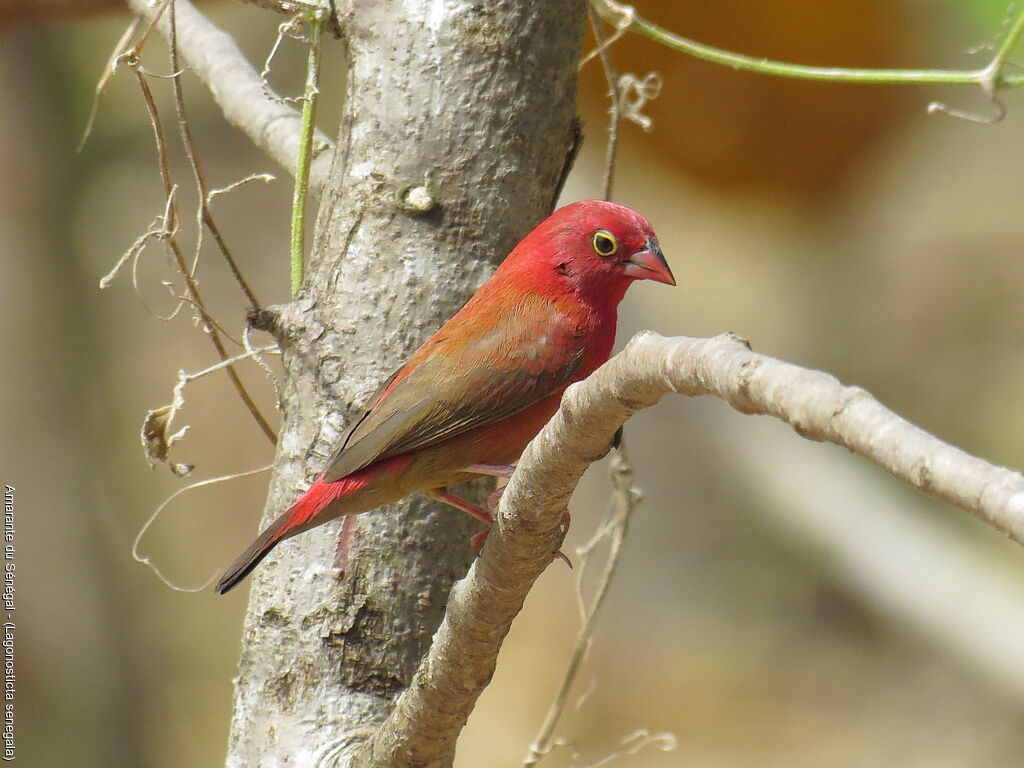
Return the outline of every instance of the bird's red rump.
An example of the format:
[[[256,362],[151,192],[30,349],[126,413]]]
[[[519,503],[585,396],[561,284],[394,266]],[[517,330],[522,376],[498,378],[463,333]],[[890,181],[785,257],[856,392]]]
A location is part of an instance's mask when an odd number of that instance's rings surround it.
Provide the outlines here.
[[[306,493],[295,502],[290,511],[288,529],[303,526],[333,502],[364,489],[372,480],[384,476],[396,476],[404,472],[413,461],[413,455],[408,453],[398,455],[381,461],[334,482],[326,482],[322,477],[318,477]]]

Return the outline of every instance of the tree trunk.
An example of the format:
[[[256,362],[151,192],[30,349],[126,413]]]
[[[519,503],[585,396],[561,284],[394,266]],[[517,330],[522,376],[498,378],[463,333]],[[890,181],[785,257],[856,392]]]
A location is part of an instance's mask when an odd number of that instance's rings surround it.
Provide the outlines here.
[[[341,20],[349,56],[348,91],[334,165],[324,191],[307,282],[297,299],[281,309],[278,328],[284,354],[283,418],[276,465],[262,522],[267,525],[312,480],[364,401],[429,333],[455,312],[519,238],[550,211],[573,138],[576,71],[585,7],[579,0],[541,2],[356,2]],[[349,750],[386,716],[396,695],[407,685],[441,618],[452,583],[463,575],[471,557],[468,538],[473,529],[468,517],[416,498],[358,517],[346,573],[333,571],[340,521],[285,542],[255,573],[244,630],[228,758],[228,766],[345,765]]]

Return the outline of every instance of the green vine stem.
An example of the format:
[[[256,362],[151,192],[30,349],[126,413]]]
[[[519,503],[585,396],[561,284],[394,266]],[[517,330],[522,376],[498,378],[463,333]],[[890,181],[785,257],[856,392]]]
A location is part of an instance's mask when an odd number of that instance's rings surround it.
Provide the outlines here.
[[[769,75],[801,79],[840,82],[886,84],[973,84],[981,86],[990,97],[1000,88],[1024,85],[1024,72],[1004,72],[1008,56],[1024,29],[1024,9],[1019,13],[990,62],[983,67],[971,70],[923,69],[887,69],[808,66],[742,55],[699,43],[671,32],[642,18],[632,6],[609,0],[590,0],[599,15],[622,31],[632,31],[675,50],[680,51],[704,60],[738,69]]]
[[[310,29],[309,50],[301,122],[301,131],[295,178],[291,224],[290,255],[290,275],[291,293],[295,296],[301,287],[304,277],[305,232],[306,204],[308,197],[310,164],[319,91],[318,87],[320,54],[320,36],[323,26],[324,10],[306,11],[306,16]]]

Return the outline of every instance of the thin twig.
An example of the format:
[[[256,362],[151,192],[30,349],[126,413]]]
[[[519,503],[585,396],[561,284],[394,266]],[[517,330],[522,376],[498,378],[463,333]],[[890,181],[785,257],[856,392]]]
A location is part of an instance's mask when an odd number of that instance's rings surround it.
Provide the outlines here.
[[[269,183],[275,181],[276,177],[269,173],[254,173],[235,181],[224,187],[211,189],[206,197],[208,206],[218,196],[229,193],[253,181],[261,181],[265,183]]]
[[[184,280],[190,297],[218,354],[222,360],[228,360],[228,354],[214,323],[202,300],[192,271],[188,267],[176,239],[172,238],[168,241],[171,246],[178,269]],[[242,382],[234,366],[228,366],[226,371],[232,383],[246,407],[268,439],[275,444],[277,440],[276,434],[257,407]],[[178,59],[176,50],[175,19],[174,1],[172,1],[169,21],[170,31],[169,37],[170,43],[172,71],[178,71]],[[161,159],[161,172],[166,190],[170,188],[170,178],[165,154]],[[184,118],[184,114],[181,110],[181,96],[179,78],[174,78],[176,102],[179,107],[179,125]],[[202,204],[205,205],[205,190],[202,195]]]
[[[150,241],[154,238],[165,242],[171,231],[168,227],[168,222],[170,218],[176,192],[176,187],[165,200],[165,206],[164,213],[156,217],[146,232],[139,236],[118,260],[109,272],[100,279],[98,286],[100,290],[106,289],[116,277],[126,262],[132,260],[132,281],[133,287],[145,310],[155,317],[160,317],[149,308],[140,292],[137,279],[137,265],[139,257]]]
[[[226,329],[215,317],[211,316],[209,317],[212,327],[216,329],[220,335],[234,345],[241,347],[243,346],[243,342]],[[196,302],[188,295],[180,295],[174,294],[176,299],[194,308],[197,308]]]
[[[280,347],[275,343],[254,349],[250,344],[246,344],[246,351],[235,355],[228,359],[214,364],[194,373],[181,375],[181,380],[187,384],[223,369],[236,363],[250,358],[262,368],[267,365],[259,356],[263,354],[280,354]]]
[[[137,533],[132,545],[131,554],[134,560],[150,568],[166,586],[177,592],[194,593],[205,590],[218,577],[216,572],[203,584],[197,587],[183,587],[172,582],[152,560],[147,556],[140,554],[139,549],[142,539],[149,529],[171,502],[184,493],[198,488],[246,477],[268,471],[273,468],[273,463],[259,468],[212,478],[192,483],[176,490],[159,505],[141,527]]]
[[[1003,121],[1007,112],[1005,104],[999,97],[997,92],[1002,85],[1009,83],[1002,70],[1008,63],[1009,55],[1024,30],[1024,9],[1022,9],[995,52],[990,62],[980,72],[985,74],[978,82],[996,110],[990,115],[984,115],[948,106],[944,103],[936,101],[930,102],[927,108],[928,113],[941,113],[980,124],[993,124]]]
[[[290,270],[291,292],[294,296],[301,288],[304,277],[305,230],[306,206],[308,197],[310,165],[319,92],[318,88],[320,53],[320,40],[324,11],[307,11],[307,18],[310,28],[310,35],[306,79],[303,99],[302,120],[292,208],[290,250]]]
[[[581,626],[559,688],[549,707],[543,723],[523,763],[524,768],[535,767],[557,742],[553,741],[554,731],[567,703],[569,694],[590,647],[598,613],[604,603],[618,566],[630,518],[642,498],[642,492],[633,484],[633,471],[622,439],[611,460],[610,477],[613,487],[613,504],[594,537],[580,552],[581,560],[577,578],[577,594],[579,603]],[[609,54],[600,19],[591,6],[589,16],[608,87],[608,95],[611,102],[603,184],[603,199],[611,200],[619,132],[622,116],[620,79]],[[583,577],[595,547],[606,538],[610,539],[609,549],[601,576],[589,607],[583,595]]]
[[[179,272],[186,284],[187,296],[199,315],[215,349],[223,361],[229,357],[215,323],[203,304],[194,275],[194,268],[189,268],[176,238],[178,216],[174,199],[174,189],[169,168],[167,147],[158,111],[151,91],[138,63],[141,48],[159,17],[159,10],[140,39],[132,48],[122,56],[135,73],[142,91],[153,130],[157,147],[158,164],[167,202],[164,227],[167,234],[161,237],[170,249]],[[258,409],[245,388],[233,366],[228,366],[227,373],[239,395],[261,429],[271,442],[276,444],[276,435]],[[166,1],[160,8],[171,5],[171,38],[173,41],[174,19],[174,4]],[[177,72],[177,57],[172,54],[172,70]],[[178,309],[184,302],[179,297]],[[171,51],[176,50],[172,42]],[[177,85],[177,77],[172,81]]]
[[[631,517],[642,499],[642,494],[633,483],[633,471],[624,447],[621,443],[611,461],[610,475],[613,485],[613,506],[605,521],[583,551],[585,560],[581,560],[577,586],[580,601],[582,624],[559,688],[549,708],[543,724],[523,763],[524,768],[535,766],[552,748],[554,730],[565,708],[571,688],[578,674],[580,667],[588,652],[599,612],[604,603],[620,562],[622,547]],[[610,539],[608,555],[592,600],[588,608],[583,600],[582,589],[582,576],[590,556],[597,543],[606,538]]]
[[[585,65],[598,56],[620,38],[626,34],[628,27],[617,26],[611,35],[595,46],[595,48],[582,57],[578,64],[578,70],[582,70]],[[594,12],[591,6],[589,11]]]
[[[189,425],[177,429],[174,423],[178,414],[186,405],[185,388],[190,383],[211,374],[230,367],[243,360],[252,358],[262,369],[267,370],[267,364],[258,356],[266,352],[279,352],[277,345],[271,345],[257,350],[247,344],[246,351],[194,373],[189,374],[179,369],[177,381],[172,390],[171,402],[167,405],[148,411],[140,431],[140,436],[144,453],[151,466],[161,463],[167,464],[173,473],[180,477],[190,474],[195,466],[185,462],[172,462],[170,456],[171,449],[187,432]]]
[[[325,7],[325,3],[303,0],[242,0],[245,2],[287,16],[292,16],[297,12],[318,12],[330,10]]]
[[[157,159],[160,176],[164,187],[165,207],[161,231],[155,233],[174,255],[177,250],[176,236],[179,226],[179,217],[177,207],[177,186],[172,183],[169,167],[167,147],[160,116],[151,89],[140,64],[138,43],[135,48],[125,54],[124,59],[135,75],[144,99],[148,116],[153,129],[157,152]],[[166,321],[174,318],[185,304],[180,297],[175,296],[176,302],[174,309],[166,316],[158,315],[150,311],[157,318]],[[141,248],[136,251],[132,269],[133,285],[137,295],[142,296],[137,281],[137,272],[138,256],[143,252]]]
[[[90,109],[82,135],[76,148],[76,153],[81,153],[92,131],[98,112],[100,98],[113,76],[116,65],[128,44],[135,35],[144,21],[136,16],[126,28],[121,37],[115,45],[112,54],[108,60],[95,87]]]
[[[263,86],[265,95],[269,98],[278,101],[282,103],[286,103],[286,99],[279,97],[272,91],[269,81],[273,61],[277,54],[284,40],[286,34],[301,16],[295,15],[287,21],[278,25],[278,33],[265,60],[263,67],[259,74],[260,81]]]
[[[270,351],[275,348],[279,350],[279,346],[275,344],[273,347],[264,347],[260,349],[253,348],[251,343],[250,336],[253,327],[247,322],[243,327],[242,338],[245,349],[251,354],[254,361],[264,372],[268,379],[271,383],[275,394],[275,403],[278,410],[283,412],[283,404],[281,387],[278,379],[268,364],[261,358],[261,352]]]
[[[621,93],[618,74],[610,57],[600,19],[592,6],[588,6],[588,15],[597,45],[597,49],[608,86],[608,95],[611,103],[609,109],[610,114],[603,180],[603,199],[611,201],[618,144],[619,129],[621,122]]]
[[[291,174],[295,167],[301,118],[299,112],[277,99],[268,98],[258,75],[241,51],[234,37],[217,28],[187,0],[177,0],[178,48],[181,59],[196,76],[207,86],[227,121],[239,129]],[[319,195],[332,162],[333,144],[323,132],[316,132],[310,186],[313,196]],[[149,0],[126,0],[132,11],[146,19],[155,19],[164,6],[152,7]],[[169,37],[169,26],[166,17],[154,28],[165,37]]]
[[[987,67],[992,70],[992,77],[993,81],[998,77],[999,71],[1004,63],[1008,60],[1009,55],[1024,31],[1024,8],[1022,8],[1013,24],[1008,31],[1002,42],[996,49],[992,60]]]
[[[186,113],[180,77],[174,76],[172,81],[178,125],[185,154],[191,167],[198,192],[201,222],[197,238],[196,248],[197,256],[201,245],[201,228],[203,223],[213,236],[232,274],[251,306],[259,308],[260,304],[241,272],[209,210],[209,197],[204,175],[199,160]],[[170,16],[169,49],[172,72],[178,73],[180,69],[177,45],[177,29],[175,8],[172,4]]]
[[[681,36],[642,18],[633,6],[611,0],[591,0],[591,4],[602,17],[617,27],[635,32],[668,47],[707,61],[736,69],[783,77],[834,82],[892,84],[972,84],[982,86],[985,90],[1024,85],[1024,73],[1006,73],[1003,69],[1009,54],[1024,29],[1024,10],[1020,13],[990,63],[978,70],[853,68],[808,66],[743,55],[706,45]]]

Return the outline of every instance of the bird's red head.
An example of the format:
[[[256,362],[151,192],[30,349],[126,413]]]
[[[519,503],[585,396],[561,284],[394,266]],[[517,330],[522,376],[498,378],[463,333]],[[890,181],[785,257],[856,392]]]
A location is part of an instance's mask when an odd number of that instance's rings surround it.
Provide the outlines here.
[[[634,280],[648,279],[674,286],[675,281],[650,224],[645,217],[625,206],[603,201],[590,200],[570,204],[556,211],[533,230],[511,253],[505,263],[530,281],[539,290],[567,290],[581,298],[604,304],[609,301],[614,308]]]

